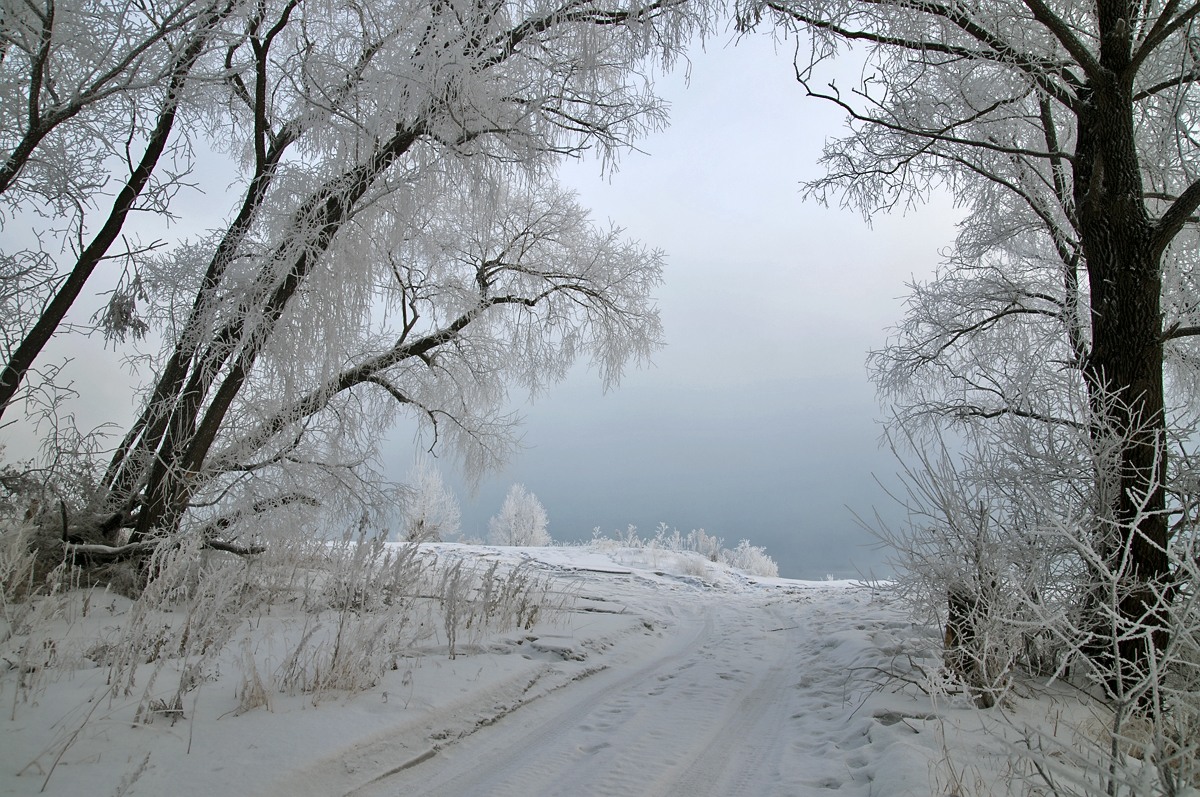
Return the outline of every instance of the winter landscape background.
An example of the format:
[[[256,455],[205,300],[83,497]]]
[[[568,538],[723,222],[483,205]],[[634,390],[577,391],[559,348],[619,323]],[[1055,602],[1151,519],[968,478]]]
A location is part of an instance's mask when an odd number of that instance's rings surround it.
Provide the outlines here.
[[[599,219],[611,219],[635,237],[667,251],[666,279],[658,295],[669,342],[648,368],[629,371],[619,390],[604,393],[583,367],[524,410],[526,449],[503,473],[483,483],[476,499],[463,484],[464,530],[480,538],[511,482],[525,483],[548,507],[555,539],[586,540],[597,525],[606,533],[634,524],[647,533],[661,522],[766,546],[789,578],[855,577],[880,572],[885,557],[852,515],[871,516],[876,509],[893,524],[904,515],[875,480],[896,489],[897,462],[881,442],[883,409],[866,375],[865,352],[880,346],[902,313],[906,282],[930,275],[960,216],[944,196],[868,223],[853,210],[802,201],[800,183],[817,175],[816,157],[826,137],[840,132],[839,115],[803,99],[790,73],[791,46],[762,37],[733,38],[725,33],[689,50],[689,64],[656,78],[656,87],[671,104],[672,125],[623,157],[618,173],[604,179],[595,161],[567,162],[559,173]],[[391,455],[401,470],[402,448]]]
[[[924,794],[1044,797],[1196,797],[1200,782],[1200,10],[1198,0],[653,0],[23,0],[0,12],[0,554],[0,792],[140,794]]]
[[[896,462],[880,441],[882,409],[865,372],[866,351],[881,344],[901,313],[906,281],[929,274],[953,236],[957,215],[945,197],[868,223],[852,210],[802,201],[799,183],[817,174],[816,157],[825,138],[838,132],[838,115],[804,100],[790,73],[791,49],[760,35],[736,40],[726,32],[688,49],[689,63],[655,76],[655,88],[671,105],[671,127],[647,137],[607,177],[593,158],[565,162],[559,174],[597,221],[611,220],[635,238],[667,252],[666,277],[655,298],[663,313],[667,342],[648,367],[629,369],[619,389],[606,392],[583,364],[531,404],[518,390],[508,404],[524,416],[522,453],[475,488],[447,460],[441,469],[463,505],[463,534],[482,539],[510,484],[520,482],[538,495],[550,514],[552,535],[558,540],[586,540],[597,526],[606,533],[633,525],[648,534],[662,522],[684,529],[703,528],[734,543],[744,537],[768,548],[786,575],[799,578],[852,577],[880,572],[884,557],[852,515],[902,516],[875,478],[895,489]],[[49,358],[70,358],[66,374],[101,391],[67,406],[82,429],[123,422],[134,412],[123,352],[97,338],[54,341]],[[185,193],[177,233],[184,237],[220,223],[223,206]],[[417,454],[410,425],[402,419],[383,450],[388,473],[401,480]],[[0,430],[11,458],[30,457],[39,447],[33,428],[9,425]],[[215,154],[196,178],[210,197],[218,199],[233,176]]]

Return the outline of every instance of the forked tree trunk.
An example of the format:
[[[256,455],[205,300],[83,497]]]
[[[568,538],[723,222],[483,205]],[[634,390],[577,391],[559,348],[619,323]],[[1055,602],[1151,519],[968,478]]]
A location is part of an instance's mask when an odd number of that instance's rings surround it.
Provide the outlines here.
[[[296,212],[294,220],[295,234],[282,242],[267,263],[286,262],[289,252],[291,265],[281,279],[264,271],[262,282],[269,285],[274,277],[278,280],[263,306],[250,317],[236,321],[239,329],[228,338],[241,344],[234,347],[219,341],[202,350],[191,362],[192,378],[178,382],[182,389],[166,398],[174,407],[145,484],[145,499],[132,539],[144,539],[156,530],[174,530],[186,509],[197,478],[236,398],[245,385],[256,362],[274,332],[287,307],[311,271],[364,194],[424,133],[419,125],[400,130],[355,168],[330,181]],[[239,327],[243,324],[250,330],[244,337]]]

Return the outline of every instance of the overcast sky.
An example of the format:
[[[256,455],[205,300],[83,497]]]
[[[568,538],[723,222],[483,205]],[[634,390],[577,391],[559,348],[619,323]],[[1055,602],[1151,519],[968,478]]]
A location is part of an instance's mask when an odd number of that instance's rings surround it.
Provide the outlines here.
[[[603,395],[597,375],[582,368],[533,405],[524,405],[526,450],[501,474],[484,482],[474,500],[464,494],[464,534],[483,537],[510,484],[522,481],[547,507],[551,534],[558,540],[589,538],[596,525],[607,533],[633,523],[648,534],[661,521],[682,531],[701,527],[734,545],[742,537],[767,548],[785,576],[810,578],[867,571],[880,559],[851,513],[896,515],[872,474],[888,479],[897,468],[879,445],[881,410],[865,370],[866,352],[883,344],[887,327],[900,320],[906,281],[929,274],[955,232],[949,203],[879,219],[869,228],[856,212],[801,201],[801,181],[817,176],[822,142],[844,128],[834,109],[805,98],[792,75],[790,51],[779,51],[761,37],[728,48],[723,38],[691,56],[690,86],[681,70],[655,80],[660,94],[672,102],[671,128],[639,143],[645,154],[628,154],[611,180],[602,180],[597,162],[570,164],[562,174],[599,221],[612,220],[634,237],[667,253],[666,281],[658,293],[668,342],[649,368],[630,372],[618,389]],[[397,464],[411,460],[410,440],[401,436],[390,455]]]

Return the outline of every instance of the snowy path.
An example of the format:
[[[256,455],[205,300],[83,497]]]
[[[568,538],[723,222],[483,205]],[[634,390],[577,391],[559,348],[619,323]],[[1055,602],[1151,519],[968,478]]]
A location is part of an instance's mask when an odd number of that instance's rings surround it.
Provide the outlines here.
[[[104,666],[83,667],[40,688],[28,702],[13,703],[0,745],[0,795],[56,794],[71,797],[82,793],[194,797],[228,793],[253,797],[547,796],[816,797],[939,796],[951,793],[940,770],[944,727],[920,692],[894,676],[937,649],[938,640],[862,585],[752,578],[715,565],[697,578],[695,562],[673,570],[668,554],[559,548],[509,552],[459,547],[461,555],[534,562],[563,597],[564,611],[546,614],[533,628],[463,633],[456,658],[449,658],[445,638],[433,631],[369,689],[289,694],[275,686],[266,690],[267,705],[240,712],[238,694],[247,682],[244,656],[255,653],[258,671],[274,686],[288,662],[303,618],[281,617],[276,624],[247,621],[212,679],[190,693],[181,722],[131,722],[140,692],[119,700],[109,699]],[[115,606],[90,614],[80,640],[112,638],[125,610]],[[138,687],[171,695],[172,678],[141,678]],[[975,750],[962,746],[966,764],[979,760]]]
[[[682,618],[669,637],[639,660],[585,679],[551,699],[542,700],[502,719],[492,734],[471,737],[427,763],[381,783],[363,795],[427,794],[432,795],[481,795],[578,794],[582,783],[595,795],[764,794],[777,778],[768,771],[777,767],[782,751],[781,729],[787,718],[786,695],[795,682],[785,641],[755,626],[781,619],[776,616],[748,617],[742,608],[716,605]]]
[[[370,751],[354,746],[320,763],[321,776],[313,771],[282,784],[273,794],[297,794],[307,783],[313,794],[350,793],[355,797],[403,796],[903,794],[896,787],[911,779],[920,784],[912,793],[929,794],[929,770],[925,754],[905,747],[899,770],[886,774],[887,789],[872,789],[875,762],[890,743],[915,732],[907,724],[893,732],[894,723],[858,712],[843,642],[860,642],[872,629],[862,623],[864,598],[854,590],[813,586],[805,591],[762,589],[731,593],[613,582],[612,577],[591,576],[606,602],[623,601],[649,615],[656,632],[633,635],[603,657],[604,668],[490,716],[485,711],[496,695],[481,695],[474,709],[478,727],[457,739],[442,739],[427,749],[411,737],[396,747],[390,763],[386,742],[370,742]],[[386,773],[354,785],[328,780],[329,772],[365,774],[358,762],[367,757]],[[850,643],[845,651],[852,661],[859,661],[865,646]],[[889,624],[873,611],[869,619],[884,632]],[[860,749],[876,741],[884,745],[871,751]]]

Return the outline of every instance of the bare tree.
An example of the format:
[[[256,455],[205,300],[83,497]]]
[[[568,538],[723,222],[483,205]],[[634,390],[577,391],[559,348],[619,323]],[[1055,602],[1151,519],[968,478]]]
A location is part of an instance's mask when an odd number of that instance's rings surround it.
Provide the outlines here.
[[[809,193],[823,200],[837,193],[869,215],[937,189],[949,190],[968,213],[946,272],[916,292],[909,320],[892,346],[874,358],[882,387],[916,400],[910,412],[964,418],[1019,417],[1051,426],[1086,429],[1093,450],[1111,450],[1114,466],[1092,469],[1093,498],[1105,507],[1091,533],[1106,541],[1107,561],[1131,583],[1122,612],[1129,621],[1146,616],[1156,591],[1170,583],[1167,481],[1170,426],[1164,387],[1164,366],[1172,357],[1193,362],[1198,311],[1192,282],[1200,176],[1193,122],[1197,109],[1194,27],[1200,4],[1176,2],[1001,0],[978,2],[768,0],[741,4],[740,15],[748,27],[768,17],[784,29],[803,32],[813,46],[796,59],[797,78],[808,94],[840,106],[850,118],[851,134],[826,146],[827,176],[809,185]],[[821,86],[816,75],[823,62],[850,43],[867,48],[864,76],[855,87]],[[1139,638],[1122,647],[1121,656],[1131,661],[1146,654]]]

